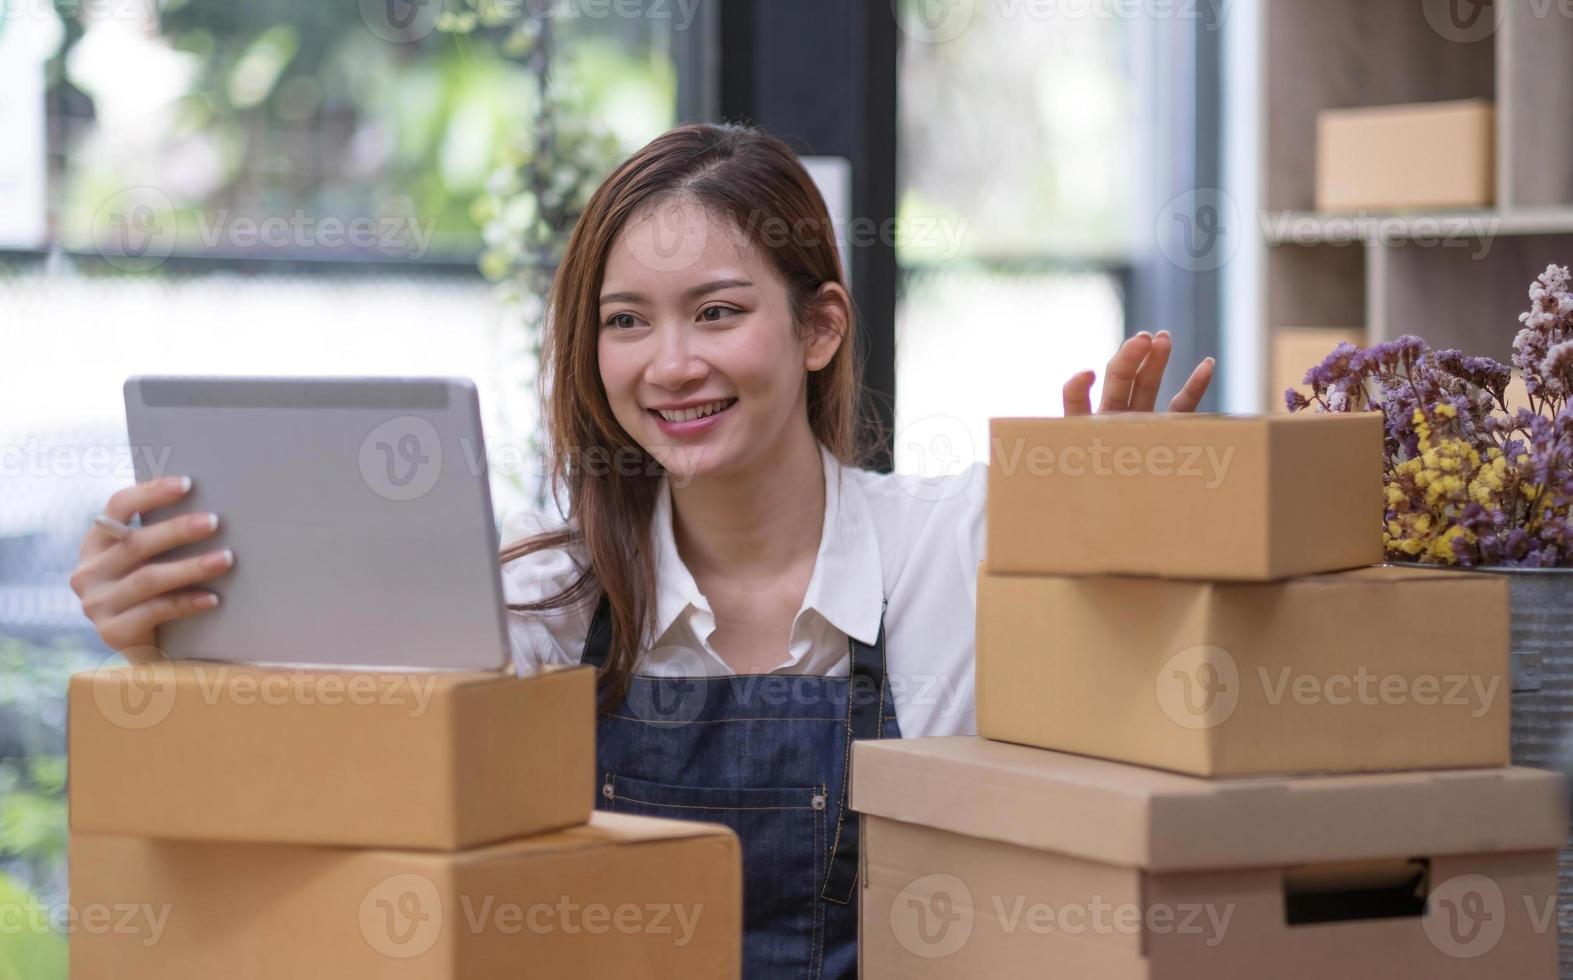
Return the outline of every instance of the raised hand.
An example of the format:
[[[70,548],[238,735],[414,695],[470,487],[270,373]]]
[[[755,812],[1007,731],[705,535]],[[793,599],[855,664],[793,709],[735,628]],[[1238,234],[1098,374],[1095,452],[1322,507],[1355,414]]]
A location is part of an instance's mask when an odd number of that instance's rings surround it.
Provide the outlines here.
[[[1156,336],[1144,331],[1126,340],[1108,364],[1099,409],[1099,413],[1120,412],[1150,412],[1155,410],[1157,396],[1173,347],[1169,331],[1159,331]],[[1215,360],[1209,356],[1195,368],[1182,389],[1170,402],[1168,410],[1178,412],[1195,412],[1213,377]],[[1090,392],[1096,377],[1095,371],[1087,370],[1074,375],[1063,387],[1064,415],[1071,416],[1091,414]]]

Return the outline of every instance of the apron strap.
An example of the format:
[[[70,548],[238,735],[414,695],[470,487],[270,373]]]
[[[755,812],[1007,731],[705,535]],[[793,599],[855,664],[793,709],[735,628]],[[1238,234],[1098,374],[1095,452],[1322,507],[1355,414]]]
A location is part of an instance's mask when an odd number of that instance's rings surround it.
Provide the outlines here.
[[[856,890],[858,870],[859,821],[857,815],[848,811],[852,743],[856,740],[883,738],[884,705],[886,697],[886,660],[884,614],[889,599],[882,601],[881,619],[875,642],[871,647],[849,636],[851,665],[847,700],[848,711],[845,735],[843,776],[835,837],[825,883],[821,893],[825,900],[844,905],[850,902]]]
[[[840,794],[835,836],[826,877],[821,893],[825,900],[843,905],[849,904],[855,893],[858,871],[859,822],[856,814],[849,813],[847,803],[850,780],[851,746],[855,740],[884,738],[887,664],[886,656],[884,616],[888,600],[882,602],[880,624],[874,644],[868,645],[849,636],[850,664],[844,744],[843,781]],[[612,619],[609,601],[604,592],[594,612],[580,663],[601,670],[609,657],[612,634]]]
[[[609,657],[612,638],[612,616],[608,596],[603,591],[590,625],[581,659],[582,665],[593,667],[598,671],[602,670]]]

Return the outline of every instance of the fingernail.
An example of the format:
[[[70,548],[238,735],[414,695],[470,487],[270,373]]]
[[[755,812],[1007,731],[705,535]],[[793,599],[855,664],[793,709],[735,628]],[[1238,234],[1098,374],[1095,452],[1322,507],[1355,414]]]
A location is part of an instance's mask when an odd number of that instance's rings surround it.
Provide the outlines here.
[[[189,476],[183,476],[181,477],[171,477],[166,480],[166,486],[171,489],[178,489],[182,492],[188,492],[191,486],[191,480]]]
[[[1204,361],[1210,365],[1215,365],[1216,361],[1214,357],[1208,356]]]
[[[1152,334],[1147,331],[1141,331],[1134,336],[1139,337],[1145,337],[1151,340]]]
[[[197,598],[197,604],[201,607],[210,608],[219,604],[219,596],[215,593],[207,593]]]
[[[207,518],[208,526],[209,530],[216,530],[218,523],[218,515],[215,513],[208,513]]]
[[[1160,337],[1166,337],[1170,336],[1170,332],[1167,329],[1158,331],[1157,336]]]

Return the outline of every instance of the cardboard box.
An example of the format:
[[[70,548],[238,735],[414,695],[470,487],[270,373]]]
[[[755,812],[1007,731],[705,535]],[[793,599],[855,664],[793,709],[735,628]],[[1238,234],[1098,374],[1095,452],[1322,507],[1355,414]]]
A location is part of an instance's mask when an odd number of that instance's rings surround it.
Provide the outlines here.
[[[1318,115],[1316,207],[1324,212],[1366,209],[1484,208],[1495,201],[1495,113],[1492,103],[1480,99],[1451,102],[1327,110]]]
[[[593,670],[578,667],[526,678],[490,673],[440,674],[266,669],[209,662],[167,661],[115,666],[72,676],[68,697],[70,822],[76,832],[171,838],[446,849],[456,849],[584,823],[595,801]]]
[[[1106,577],[1029,577],[980,574],[977,605],[976,702],[979,733],[990,738],[1207,776],[1506,766],[1510,758],[1510,646],[1508,581],[1502,576],[1437,569],[1380,566],[1275,583],[1218,583]]]
[[[1097,415],[1060,419],[992,419],[988,478],[985,560],[990,571],[1014,574],[1128,574],[1228,580],[1267,580],[1378,563],[1383,560],[1383,431],[1380,413],[1260,416],[1160,414]]]
[[[460,852],[399,851],[223,843],[72,834],[70,859],[71,901],[81,920],[70,936],[71,977],[83,980],[165,980],[193,978],[380,980],[514,980],[526,976],[559,978],[654,977],[737,978],[741,969],[741,855],[736,834],[718,825],[598,813],[587,826]],[[106,927],[88,928],[88,915],[109,909]]]
[[[1529,398],[1527,388],[1520,372],[1514,369],[1506,394],[1506,401],[1509,411],[1516,414],[1519,409],[1528,409],[1532,407]]]
[[[1194,978],[1300,980],[1424,977],[1428,980],[1553,980],[1556,976],[1557,849],[1568,836],[1566,785],[1562,775],[1524,768],[1265,780],[1211,781],[972,738],[935,738],[855,743],[851,803],[862,816],[861,976],[916,978],[1064,976],[1085,980],[1190,980]]]
[[[1272,336],[1271,372],[1272,382],[1269,394],[1269,405],[1274,412],[1286,412],[1285,393],[1291,387],[1310,397],[1310,387],[1302,383],[1306,373],[1325,359],[1340,342],[1347,342],[1362,347],[1366,345],[1365,332],[1360,329],[1338,328],[1279,328]]]

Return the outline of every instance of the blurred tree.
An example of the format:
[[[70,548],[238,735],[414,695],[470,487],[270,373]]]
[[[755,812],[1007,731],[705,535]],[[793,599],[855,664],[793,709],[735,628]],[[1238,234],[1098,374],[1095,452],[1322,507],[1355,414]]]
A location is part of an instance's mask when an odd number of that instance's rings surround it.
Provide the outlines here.
[[[0,980],[67,980],[67,943],[64,937],[48,927],[48,919],[41,912],[42,907],[35,897],[6,875],[0,873],[0,919],[15,926],[0,931]]]

